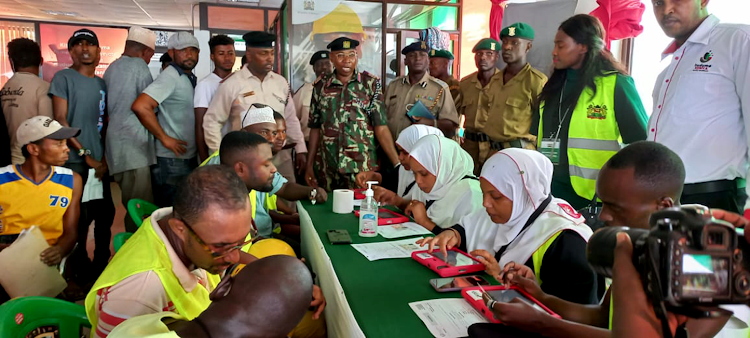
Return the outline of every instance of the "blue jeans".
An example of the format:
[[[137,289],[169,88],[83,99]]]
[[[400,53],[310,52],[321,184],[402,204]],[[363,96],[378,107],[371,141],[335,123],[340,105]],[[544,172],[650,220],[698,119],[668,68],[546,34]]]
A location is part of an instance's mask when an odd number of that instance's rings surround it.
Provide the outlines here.
[[[161,207],[168,207],[173,205],[173,197],[180,182],[197,167],[198,163],[196,158],[188,159],[180,159],[157,157],[157,164],[151,166],[152,181],[155,204]]]

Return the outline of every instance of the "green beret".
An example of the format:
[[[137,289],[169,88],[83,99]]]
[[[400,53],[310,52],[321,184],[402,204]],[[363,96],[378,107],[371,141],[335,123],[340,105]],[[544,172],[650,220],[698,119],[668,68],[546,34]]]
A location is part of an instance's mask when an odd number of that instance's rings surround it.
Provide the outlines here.
[[[450,60],[454,60],[454,56],[450,51],[444,50],[431,50],[429,54],[430,57],[438,57],[445,58]]]
[[[339,37],[327,45],[327,48],[331,50],[331,52],[354,49],[361,43],[356,40],[345,37]]]
[[[419,41],[411,44],[402,49],[401,53],[404,55],[408,54],[410,52],[419,51],[428,52],[431,50],[430,49],[425,41]]]
[[[491,38],[484,38],[478,42],[472,50],[475,54],[478,50],[487,50],[498,51],[501,49],[501,45],[498,41]]]
[[[514,37],[521,38],[529,40],[534,40],[535,36],[535,32],[531,26],[527,24],[522,22],[518,22],[506,27],[501,31],[500,36],[501,40],[504,37]]]

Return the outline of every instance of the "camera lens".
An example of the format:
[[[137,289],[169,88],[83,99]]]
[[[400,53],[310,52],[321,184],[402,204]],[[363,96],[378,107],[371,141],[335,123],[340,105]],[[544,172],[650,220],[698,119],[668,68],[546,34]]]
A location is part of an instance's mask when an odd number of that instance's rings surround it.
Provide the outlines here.
[[[635,249],[636,247],[635,243],[639,238],[648,234],[648,230],[640,229],[633,229],[626,227],[606,227],[596,231],[589,240],[587,247],[587,259],[592,268],[596,273],[605,277],[612,278],[612,269],[614,261],[614,250],[616,246],[616,237],[619,232],[627,232]],[[633,259],[637,259],[635,251]]]

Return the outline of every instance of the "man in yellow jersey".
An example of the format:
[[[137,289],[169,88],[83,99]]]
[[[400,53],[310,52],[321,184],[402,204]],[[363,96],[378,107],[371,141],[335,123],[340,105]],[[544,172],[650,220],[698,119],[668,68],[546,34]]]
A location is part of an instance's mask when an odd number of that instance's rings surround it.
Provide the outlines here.
[[[234,263],[250,263],[255,258],[239,250],[248,242],[252,219],[252,210],[246,187],[232,169],[221,166],[203,166],[190,173],[177,187],[174,207],[160,209],[154,212],[116,254],[86,297],[86,312],[93,329],[93,337],[106,337],[112,329],[129,317],[165,311],[173,311],[189,320],[195,318],[210,305],[209,293],[218,285],[219,275]]]
[[[147,338],[206,337],[240,338],[285,337],[299,322],[309,305],[309,296],[312,286],[311,274],[302,262],[292,257],[278,255],[265,258],[244,268],[234,277],[226,279],[218,286],[210,306],[198,317],[190,321],[172,312],[162,312],[130,318],[111,332],[109,338]]]
[[[678,156],[666,147],[657,143],[643,141],[633,143],[621,150],[608,160],[600,172],[597,181],[597,196],[604,202],[599,218],[608,226],[627,226],[632,228],[649,229],[649,218],[653,212],[679,204],[685,173],[684,165]],[[612,287],[607,291],[601,304],[597,306],[577,304],[546,294],[541,290],[530,270],[526,267],[515,264],[513,273],[505,269],[505,280],[511,284],[519,286],[564,319],[559,319],[542,313],[532,307],[519,303],[495,304],[493,311],[496,317],[507,326],[524,331],[522,337],[609,337],[611,326],[611,307]],[[689,321],[687,326],[692,337],[713,337],[724,325],[729,318],[725,317]],[[471,337],[497,336],[498,332],[487,325],[473,325],[469,331]]]
[[[37,116],[24,121],[19,127],[16,135],[25,162],[20,165],[10,165],[0,168],[0,251],[8,246],[19,237],[20,232],[33,226],[37,226],[51,246],[40,253],[40,258],[46,265],[55,266],[74,249],[77,237],[77,226],[79,215],[79,204],[83,185],[81,177],[70,169],[62,167],[68,159],[69,149],[66,143],[68,138],[78,136],[80,129],[64,127],[50,117]],[[9,298],[0,287],[0,303]]]

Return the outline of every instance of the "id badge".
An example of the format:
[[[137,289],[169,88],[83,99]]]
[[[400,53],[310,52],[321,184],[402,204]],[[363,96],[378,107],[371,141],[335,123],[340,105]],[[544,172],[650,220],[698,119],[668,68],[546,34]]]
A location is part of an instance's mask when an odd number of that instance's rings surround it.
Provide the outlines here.
[[[541,142],[541,146],[539,149],[540,152],[551,160],[552,163],[556,165],[559,164],[560,148],[560,139],[543,138]]]

